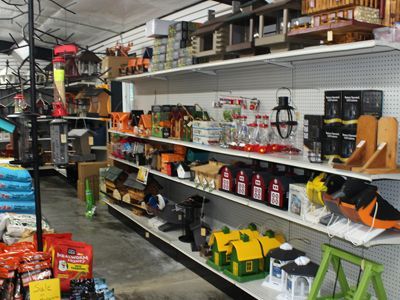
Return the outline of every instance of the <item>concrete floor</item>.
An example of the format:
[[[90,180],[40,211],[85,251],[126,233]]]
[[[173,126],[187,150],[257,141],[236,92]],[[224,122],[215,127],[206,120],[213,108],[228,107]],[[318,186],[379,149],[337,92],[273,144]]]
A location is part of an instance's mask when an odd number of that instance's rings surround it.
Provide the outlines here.
[[[41,183],[43,216],[47,218],[57,232],[72,232],[74,240],[86,242],[93,245],[94,251],[94,276],[106,279],[110,287],[115,289],[117,299],[127,299],[146,300],[161,299],[166,300],[189,299],[193,300],[202,299],[231,299],[225,294],[191,271],[165,254],[108,213],[106,205],[99,205],[96,216],[92,221],[84,217],[85,205],[76,198],[76,191],[61,178],[57,176],[42,177]]]

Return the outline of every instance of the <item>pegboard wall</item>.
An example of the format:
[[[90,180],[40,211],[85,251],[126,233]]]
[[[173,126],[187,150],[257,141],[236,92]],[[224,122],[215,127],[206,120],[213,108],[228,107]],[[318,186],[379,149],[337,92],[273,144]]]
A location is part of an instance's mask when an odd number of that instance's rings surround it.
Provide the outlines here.
[[[261,101],[260,114],[268,114],[276,104],[276,90],[283,85],[292,89],[293,100],[298,109],[300,116],[299,132],[302,128],[303,114],[323,114],[324,100],[324,91],[336,89],[373,89],[384,90],[383,114],[400,118],[400,108],[398,101],[400,90],[400,53],[395,51],[385,53],[296,62],[292,69],[262,63],[258,66],[238,69],[234,68],[216,72],[215,76],[196,73],[172,76],[165,81],[155,79],[138,81],[135,86],[134,108],[139,109],[150,110],[152,104],[191,104],[198,103],[212,114],[217,114],[212,108],[212,102],[222,95],[234,95],[259,98]],[[351,243],[337,239],[330,240],[327,235],[227,200],[206,194],[211,200],[206,209],[207,220],[211,225],[223,223],[235,227],[252,222],[282,231],[297,248],[304,250],[313,261],[319,263],[321,259],[321,244],[330,243],[340,248],[383,264],[385,268],[383,276],[384,283],[389,299],[400,300],[400,287],[397,278],[400,267],[400,246],[377,246],[366,249],[354,247]],[[375,182],[384,198],[400,210],[400,182],[386,180]],[[176,188],[176,183],[167,181],[166,192],[174,187],[174,196],[181,198],[197,192],[187,187]],[[351,266],[346,266],[347,275],[356,283],[359,270]],[[331,290],[335,279],[334,275],[330,271],[326,290]],[[302,146],[302,131],[297,134],[297,144]],[[302,238],[308,240],[308,244],[295,238]]]

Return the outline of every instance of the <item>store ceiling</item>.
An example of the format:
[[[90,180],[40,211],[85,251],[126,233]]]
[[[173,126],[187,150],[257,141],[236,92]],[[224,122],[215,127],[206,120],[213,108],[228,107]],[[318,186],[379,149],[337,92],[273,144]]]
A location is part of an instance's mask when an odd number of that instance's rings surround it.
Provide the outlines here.
[[[99,41],[106,39],[145,23],[148,20],[168,14],[172,12],[199,2],[198,0],[165,0],[161,1],[153,0],[83,0],[85,1],[73,0],[35,0],[36,27],[40,30],[47,32],[52,32],[52,34],[64,39],[70,37],[69,40],[77,42],[82,46],[92,45]],[[27,23],[27,14],[21,15],[20,10],[27,11],[27,6],[11,6],[5,3],[22,4],[25,0],[0,0],[0,40],[11,41],[10,32],[18,42],[23,39],[23,28]],[[46,42],[54,42],[55,40],[43,34],[41,37],[45,42],[37,41],[37,45],[51,47],[52,45]],[[58,6],[55,1],[72,11],[77,14],[73,14]],[[39,15],[39,1],[42,10]],[[7,18],[17,17],[12,21]]]

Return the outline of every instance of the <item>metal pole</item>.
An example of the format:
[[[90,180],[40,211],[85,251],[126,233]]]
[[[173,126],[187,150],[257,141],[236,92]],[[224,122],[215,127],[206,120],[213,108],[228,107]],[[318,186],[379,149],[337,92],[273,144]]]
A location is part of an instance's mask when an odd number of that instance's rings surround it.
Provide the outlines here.
[[[37,128],[37,116],[35,115],[32,118],[32,143],[33,165],[34,188],[35,198],[36,227],[37,241],[38,252],[43,250],[42,231],[41,201],[40,194],[39,164],[38,159],[38,151]],[[32,114],[36,114],[36,83],[35,76],[34,37],[34,0],[28,0],[28,14],[29,46],[30,75],[30,96]]]

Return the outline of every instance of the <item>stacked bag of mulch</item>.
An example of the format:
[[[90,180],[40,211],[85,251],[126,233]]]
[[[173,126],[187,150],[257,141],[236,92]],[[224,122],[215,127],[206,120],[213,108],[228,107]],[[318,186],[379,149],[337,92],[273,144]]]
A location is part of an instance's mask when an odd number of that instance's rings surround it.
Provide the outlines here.
[[[35,205],[34,194],[32,186],[32,179],[28,171],[22,167],[6,164],[0,164],[0,213],[11,212],[29,214],[34,214],[35,210]]]

